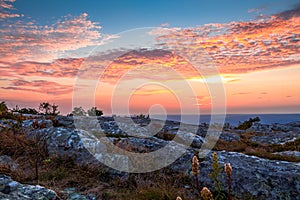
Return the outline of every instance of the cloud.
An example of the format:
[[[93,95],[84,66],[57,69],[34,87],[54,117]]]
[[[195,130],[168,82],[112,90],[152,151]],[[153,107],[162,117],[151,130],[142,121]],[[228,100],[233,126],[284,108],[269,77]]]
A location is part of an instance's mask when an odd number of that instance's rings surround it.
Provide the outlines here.
[[[79,70],[84,59],[82,58],[61,58],[63,59],[59,59],[52,61],[54,62],[40,62],[28,61],[20,62],[8,65],[9,66],[1,66],[0,64],[0,78],[10,78],[8,79],[15,78],[21,78],[34,76],[47,77],[61,78],[65,77],[72,78],[76,77]]]
[[[147,50],[144,49],[140,50],[134,50],[122,55],[113,61],[105,70],[102,76],[102,81],[106,82],[115,83],[123,77],[124,74],[126,79],[132,79],[136,78],[143,79],[148,79],[156,81],[183,80],[192,78],[196,76],[201,76],[198,72],[189,62],[178,55],[176,55],[169,51],[165,50],[158,49],[152,50]]]
[[[135,78],[161,80],[165,81],[184,78],[188,79],[200,76],[193,66],[183,58],[188,57],[195,59],[199,65],[207,64],[210,56],[222,74],[244,73],[288,66],[294,64],[299,64],[300,28],[300,16],[294,13],[300,8],[296,6],[292,9],[263,19],[258,19],[245,22],[233,22],[221,24],[214,23],[196,27],[186,28],[170,28],[160,27],[149,32],[151,36],[155,35],[158,47],[156,50],[146,49],[135,50],[122,54],[122,48],[116,51],[108,52],[105,56],[99,57],[60,58],[61,54],[102,43],[102,39],[111,36],[100,33],[102,27],[88,19],[88,14],[84,13],[78,16],[64,16],[51,25],[40,26],[32,22],[17,21],[13,24],[5,25],[0,31],[1,40],[0,59],[0,78],[21,78],[29,76],[52,77],[76,77],[83,63],[90,65],[81,72],[82,77],[89,79],[99,78],[101,71],[105,69],[102,78],[103,82],[116,83],[125,73],[130,80]],[[170,51],[161,49],[173,49],[181,50],[182,55],[177,55]],[[229,84],[239,81],[239,77],[226,80]],[[181,76],[175,75],[170,72],[171,67]],[[110,58],[119,57],[110,64]],[[148,65],[139,69],[135,68],[141,65]],[[134,68],[136,72],[131,72]]]
[[[290,19],[294,17],[299,17],[300,15],[300,3],[297,4],[293,6],[295,7],[290,10],[284,11],[277,14],[275,16],[284,20],[286,20]]]
[[[4,20],[2,19],[11,18],[19,17],[23,16],[22,14],[12,13],[10,12],[16,9],[14,8],[12,3],[16,2],[14,1],[16,0],[0,0],[0,21]]]
[[[29,60],[39,62],[51,61],[60,57],[68,55],[68,52],[91,46],[95,46],[101,44],[102,40],[110,36],[106,35],[100,33],[101,26],[96,23],[88,19],[88,14],[84,13],[78,16],[73,16],[69,15],[61,18],[51,25],[40,26],[31,21],[27,22],[20,20],[13,23],[4,23],[0,31],[0,35],[1,39],[0,43],[1,47],[0,52],[1,57],[0,61],[12,63],[20,62]]]
[[[160,27],[168,27],[170,24],[166,22],[161,24],[160,23]]]
[[[225,82],[229,83],[235,83],[240,81],[242,79],[232,79]]]
[[[16,63],[10,66],[11,71],[16,75],[27,76],[33,76],[54,77],[74,77],[76,76],[81,64],[82,63],[84,59],[82,58],[66,58],[62,59],[58,59],[52,62],[48,63],[36,62],[32,62],[28,61],[24,62]]]
[[[156,88],[151,89],[147,88],[140,88],[134,91],[134,95],[143,96],[158,95],[165,94],[169,94],[171,93],[170,90],[166,89]],[[135,89],[134,87],[133,89]],[[173,90],[172,92],[174,92]]]
[[[201,26],[182,29],[169,29],[159,28],[151,33],[157,33],[157,40],[159,44],[176,48],[181,48],[184,54],[189,54],[190,49],[197,48],[201,51],[200,46],[210,56],[218,67],[221,73],[244,73],[288,66],[300,63],[299,57],[300,37],[300,25],[299,6],[295,6],[295,8],[266,18],[242,22],[233,22],[221,24],[208,24]]]
[[[248,92],[239,92],[237,93],[232,94],[234,95],[247,95],[251,93]]]
[[[41,93],[53,95],[61,95],[70,94],[73,90],[73,86],[69,85],[62,85],[56,82],[49,81],[43,80],[25,81],[27,80],[16,80],[16,79],[11,81],[11,86],[5,87],[1,87],[2,89],[9,90],[27,91],[32,92]]]
[[[253,13],[256,12],[254,13],[260,12],[266,9],[268,7],[266,5],[262,5],[262,6],[256,8],[252,8],[248,9],[248,13]]]

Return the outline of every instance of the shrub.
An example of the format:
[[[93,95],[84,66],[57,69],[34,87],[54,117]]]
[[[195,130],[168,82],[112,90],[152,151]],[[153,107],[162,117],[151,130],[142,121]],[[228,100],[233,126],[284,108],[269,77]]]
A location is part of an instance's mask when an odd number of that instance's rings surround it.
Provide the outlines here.
[[[58,105],[57,105],[53,103],[52,105],[48,102],[42,102],[44,103],[40,103],[39,108],[39,109],[41,113],[42,114],[47,115],[51,115],[55,116],[59,114],[60,112],[58,110]]]
[[[254,117],[256,118],[251,118],[248,120],[244,121],[244,122],[239,124],[237,128],[236,126],[236,129],[243,130],[245,130],[249,128],[253,125],[254,122],[259,122],[260,120],[260,118],[258,117]]]
[[[169,141],[173,140],[176,135],[171,133],[165,132],[160,131],[160,133],[159,131],[156,135],[156,137],[164,140]]]
[[[22,114],[30,114],[37,115],[38,113],[38,111],[36,109],[32,108],[24,108],[20,109],[19,111],[16,111]]]
[[[41,165],[42,161],[46,159],[48,156],[48,152],[46,146],[46,144],[43,138],[37,136],[33,138],[30,138],[24,134],[16,134],[10,131],[3,131],[1,132],[0,133],[0,153],[3,155],[7,155],[19,160],[23,166],[29,165],[30,169],[34,169],[33,173],[34,173],[35,180],[39,181],[39,166]]]
[[[72,116],[74,115],[75,116],[86,116],[87,113],[86,112],[82,107],[74,107],[72,113],[71,112]]]
[[[6,113],[8,110],[6,103],[3,101],[0,103],[0,116],[2,116],[2,114]]]
[[[97,109],[97,107],[92,107],[91,109],[87,111],[87,114],[90,116],[102,116],[103,115],[103,111]]]

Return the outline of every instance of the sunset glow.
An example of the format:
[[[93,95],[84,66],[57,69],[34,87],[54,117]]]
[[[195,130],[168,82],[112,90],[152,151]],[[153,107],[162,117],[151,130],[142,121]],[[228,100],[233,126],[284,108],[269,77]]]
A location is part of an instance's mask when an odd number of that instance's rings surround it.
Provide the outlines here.
[[[200,64],[204,54],[212,60],[202,60],[204,64],[210,62],[218,69],[218,74],[199,74],[190,61],[169,51],[158,49],[143,49],[125,52],[116,57],[121,50],[122,44],[114,51],[106,51],[106,58],[89,55],[96,46],[99,50],[103,45],[112,43],[120,36],[119,32],[141,27],[139,23],[128,22],[128,26],[122,25],[120,30],[116,30],[112,24],[108,25],[107,30],[105,24],[112,23],[109,19],[113,17],[107,14],[107,18],[102,18],[93,11],[93,5],[87,5],[68,11],[61,8],[54,14],[49,13],[37,18],[34,10],[40,6],[41,12],[46,12],[40,2],[32,1],[36,6],[32,12],[28,10],[31,0],[25,2],[12,0],[0,0],[0,18],[1,24],[0,39],[0,99],[7,102],[10,107],[17,105],[36,108],[40,102],[47,101],[58,104],[62,113],[70,113],[72,109],[72,99],[76,81],[83,68],[88,70],[84,71],[80,85],[76,90],[83,91],[80,100],[82,107],[87,108],[91,105],[85,100],[87,91],[94,93],[96,106],[104,110],[104,114],[123,113],[121,108],[127,106],[121,100],[130,94],[129,108],[131,113],[147,113],[152,105],[160,104],[168,113],[177,114],[184,108],[188,113],[198,109],[200,113],[210,113],[213,97],[208,85],[221,81],[226,95],[226,105],[227,113],[300,113],[300,4],[295,1],[281,1],[281,9],[278,9],[273,1],[262,1],[269,6],[263,10],[257,10],[258,2],[241,5],[243,9],[248,6],[248,10],[243,10],[244,14],[238,13],[235,22],[227,13],[228,20],[220,20],[210,21],[210,15],[204,16],[200,23],[191,24],[180,21],[176,22],[162,21],[160,17],[154,17],[149,23],[145,22],[144,27],[155,26],[147,33],[161,46],[168,46],[176,49],[185,55],[195,58]],[[118,107],[115,111],[110,108],[113,97],[119,99]],[[46,4],[59,6],[60,1],[45,1]],[[89,91],[89,85],[94,84],[97,80],[96,90]],[[184,89],[184,84],[190,85],[191,91]],[[183,15],[189,11],[185,10],[179,13]],[[185,99],[179,102],[178,95]],[[223,105],[216,103],[215,108]],[[186,18],[190,21],[198,19]],[[163,85],[155,84],[155,82],[163,83]],[[80,2],[84,5],[90,2]],[[121,18],[121,14],[114,17]],[[117,94],[113,93],[117,89]],[[88,61],[89,65],[85,66]]]

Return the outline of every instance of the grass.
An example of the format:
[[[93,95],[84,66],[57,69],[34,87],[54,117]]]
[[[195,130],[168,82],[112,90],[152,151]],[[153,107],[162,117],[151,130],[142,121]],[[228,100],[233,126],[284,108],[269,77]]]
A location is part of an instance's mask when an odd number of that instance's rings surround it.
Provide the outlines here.
[[[230,142],[223,140],[219,139],[215,146],[212,150],[222,150],[234,152],[238,152],[243,153],[247,155],[251,155],[272,160],[280,160],[292,162],[300,162],[300,158],[295,157],[293,156],[274,154],[272,154],[276,152],[289,151],[300,151],[300,138],[292,142],[288,142],[282,145],[280,144],[263,144],[251,141],[251,138],[257,135],[256,133],[242,133],[244,134],[240,134],[240,141],[234,141]]]
[[[160,139],[164,139],[163,140],[169,141],[173,140],[176,135],[171,133],[167,132],[160,131],[160,132],[156,134],[156,137]]]
[[[13,170],[9,166],[3,165],[0,166],[0,173],[11,176],[15,180],[25,184],[39,184],[47,188],[52,189],[63,199],[67,199],[67,195],[60,192],[66,188],[76,188],[77,192],[85,195],[89,194],[93,194],[99,199],[108,199],[112,200],[116,199],[140,199],[167,200],[175,199],[179,194],[186,199],[196,199],[200,197],[192,190],[187,191],[183,186],[191,184],[190,176],[180,173],[174,174],[171,170],[163,169],[155,172],[142,174],[129,174],[127,178],[122,178],[118,176],[112,176],[107,167],[103,167],[88,165],[85,166],[76,164],[74,157],[62,156],[49,157],[45,143],[37,143],[36,138],[29,138],[24,134],[17,134],[12,131],[5,130],[0,133],[0,155],[9,155],[19,166],[17,170]]]
[[[12,170],[8,165],[0,165],[0,173],[11,176],[13,179],[22,183],[35,184],[37,183],[41,185],[54,190],[63,199],[67,198],[65,194],[60,192],[66,188],[76,188],[78,192],[85,195],[89,194],[93,194],[99,199],[105,199],[109,200],[120,199],[131,200],[138,199],[167,200],[176,199],[177,196],[181,196],[183,200],[194,199],[200,199],[199,191],[192,187],[185,189],[185,186],[193,186],[193,179],[188,175],[179,173],[175,173],[167,169],[162,169],[155,172],[140,174],[129,174],[127,178],[123,178],[119,176],[112,176],[107,167],[103,167],[87,165],[86,166],[77,164],[74,157],[67,156],[61,157],[62,156],[49,157],[46,145],[42,138],[30,138],[26,136],[26,132],[15,127],[13,130],[4,130],[0,132],[0,155],[7,155],[17,162],[19,166],[17,170]],[[234,151],[269,159],[284,160],[294,162],[300,162],[300,159],[292,156],[284,156],[272,153],[284,151],[300,151],[300,138],[292,142],[288,142],[283,145],[277,144],[261,144],[250,140],[256,133],[247,133],[240,134],[240,140],[229,142],[223,140],[219,140],[213,150],[219,150]],[[117,141],[128,135],[112,134],[100,132],[92,133],[97,137],[115,137],[116,142]],[[162,132],[156,135],[156,136],[165,140],[172,140],[175,135],[167,132]]]

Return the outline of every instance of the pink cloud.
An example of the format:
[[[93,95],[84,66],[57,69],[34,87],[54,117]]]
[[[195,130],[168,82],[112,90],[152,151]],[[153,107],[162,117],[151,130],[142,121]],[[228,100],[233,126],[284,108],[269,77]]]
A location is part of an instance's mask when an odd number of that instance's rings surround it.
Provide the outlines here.
[[[12,10],[15,10],[12,3],[16,2],[14,1],[16,0],[0,0],[0,21],[6,18],[13,18],[23,16],[23,15],[15,13],[11,13]]]
[[[286,66],[299,63],[300,29],[300,17],[297,13],[298,8],[280,13],[271,17],[247,22],[233,22],[222,24],[207,24],[202,26],[189,28],[166,28],[160,27],[148,33],[157,36],[158,45],[169,46],[182,50],[182,54],[194,57],[201,61],[200,54],[188,50],[195,47],[208,53],[222,73],[244,73]],[[25,23],[19,20],[15,23],[0,30],[0,36],[4,39],[0,41],[0,78],[21,78],[29,76],[52,77],[76,77],[85,58],[58,58],[59,52],[71,51],[101,43],[101,39],[106,36],[100,33],[101,27],[96,23],[89,20],[87,14],[83,13],[79,16],[67,16],[48,26],[39,26],[32,22]],[[94,79],[99,78],[99,72],[107,66],[102,78],[106,81],[112,83],[120,79],[122,75],[139,65],[153,64],[137,74],[130,74],[128,78],[147,78],[151,77],[158,80],[166,80],[174,78],[157,66],[166,65],[173,68],[186,78],[191,78],[195,75],[195,71],[188,61],[168,51],[160,50],[135,50],[122,55],[110,63],[110,59],[121,53],[109,52],[103,57],[88,57],[90,64],[83,72],[85,78]],[[160,76],[163,72],[166,76]],[[234,82],[239,80],[231,80]]]
[[[78,16],[67,16],[60,19],[55,23],[48,26],[48,25],[43,26],[37,25],[33,22],[25,22],[20,20],[14,23],[4,24],[0,32],[0,36],[2,39],[0,42],[1,47],[0,52],[0,61],[3,61],[13,63],[27,61],[38,61],[40,62],[51,61],[58,58],[66,53],[66,51],[74,51],[86,47],[100,44],[103,38],[108,37],[100,33],[101,26],[97,23],[90,20],[89,21],[87,13],[84,13]]]
[[[73,90],[73,86],[71,85],[63,85],[56,82],[49,81],[43,80],[33,80],[35,81],[18,80],[16,79],[11,81],[11,86],[5,87],[0,87],[3,89],[7,90],[11,90],[26,91],[40,93],[48,94],[57,96],[58,95],[62,95],[71,94],[71,93]]]
[[[81,64],[83,60],[82,58],[67,58],[63,59],[59,59],[55,60],[52,62],[48,63],[36,62],[32,62],[28,61],[24,62],[16,63],[10,66],[10,70],[16,75],[25,76],[33,76],[54,77],[75,77]]]
[[[222,24],[209,24],[202,26],[183,29],[169,29],[159,28],[151,33],[157,34],[157,41],[163,46],[171,46],[174,48],[181,48],[184,54],[189,54],[190,47],[201,48],[210,55],[221,72],[226,73],[243,73],[274,68],[287,66],[300,63],[299,57],[300,53],[300,22],[300,6],[296,6],[295,8],[263,19],[252,20],[247,22],[233,22]]]

